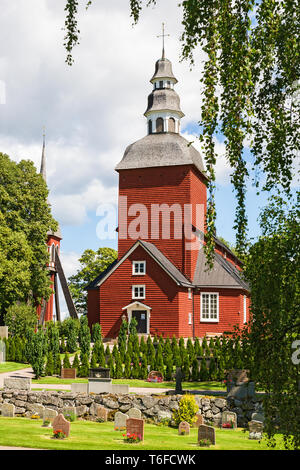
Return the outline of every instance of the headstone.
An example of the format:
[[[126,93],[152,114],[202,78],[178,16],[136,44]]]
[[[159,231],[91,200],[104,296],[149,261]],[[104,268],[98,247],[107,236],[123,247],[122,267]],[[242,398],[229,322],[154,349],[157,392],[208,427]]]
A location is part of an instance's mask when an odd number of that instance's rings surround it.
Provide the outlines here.
[[[108,418],[108,410],[104,407],[100,405],[97,408],[97,417],[101,419],[104,422],[106,422]]]
[[[75,406],[67,406],[63,407],[62,413],[66,419],[71,418],[68,420],[76,419],[77,415],[76,408]]]
[[[202,425],[199,426],[198,431],[198,442],[205,439],[206,440],[210,441],[212,445],[215,445],[216,442],[215,437],[215,429],[214,427],[202,424]]]
[[[6,359],[6,346],[4,342],[0,338],[0,363],[4,363]]]
[[[70,433],[70,422],[65,419],[62,413],[59,414],[54,418],[52,423],[53,431],[58,431],[60,430],[68,437]]]
[[[0,326],[0,338],[4,338],[8,339],[8,326]]]
[[[54,418],[58,415],[57,411],[50,408],[45,408],[44,410],[43,417],[43,421],[50,421],[51,425],[53,422]]]
[[[11,376],[4,378],[3,387],[9,389],[22,390],[31,390],[31,378],[29,377],[16,376],[16,377]]]
[[[30,409],[31,407],[30,415],[37,415],[41,418],[43,418],[45,410],[45,407],[42,405],[38,403],[33,403],[35,404],[31,404]]]
[[[129,417],[128,415],[118,411],[118,412],[115,413],[114,418],[114,428],[115,430],[119,430],[126,429],[126,422]]]
[[[189,435],[190,433],[190,424],[185,421],[181,421],[178,428],[178,434],[181,435]]]
[[[133,418],[128,418],[126,422],[126,433],[132,434],[132,433],[136,434],[141,441],[145,440],[144,439],[144,421],[143,419]]]
[[[235,412],[227,411],[223,411],[222,414],[221,423],[222,427],[226,428],[226,425],[232,424],[232,426],[227,426],[230,428],[237,428],[237,416]]]
[[[15,410],[15,406],[14,404],[6,403],[2,403],[1,410],[1,416],[6,417],[14,417]]]
[[[249,432],[249,439],[255,439],[260,440],[262,439],[263,427],[263,423],[258,421],[253,421],[253,420],[248,422]]]
[[[196,421],[193,422],[193,426],[194,428],[198,428],[200,425],[204,424],[204,419],[202,414],[198,413],[194,416],[196,417]]]
[[[127,416],[128,414],[129,418],[136,418],[141,419],[142,415],[141,416],[141,411],[138,409],[136,408],[132,408],[127,411]]]
[[[61,378],[64,379],[76,379],[76,368],[62,368],[61,371]]]
[[[264,422],[264,415],[265,414],[256,412],[252,414],[251,419],[253,421]]]
[[[176,384],[175,393],[178,394],[182,394],[182,379],[183,377],[182,372],[180,367],[177,367],[176,370]]]
[[[148,381],[151,382],[162,382],[163,380],[163,376],[161,372],[157,371],[151,371],[148,376]]]

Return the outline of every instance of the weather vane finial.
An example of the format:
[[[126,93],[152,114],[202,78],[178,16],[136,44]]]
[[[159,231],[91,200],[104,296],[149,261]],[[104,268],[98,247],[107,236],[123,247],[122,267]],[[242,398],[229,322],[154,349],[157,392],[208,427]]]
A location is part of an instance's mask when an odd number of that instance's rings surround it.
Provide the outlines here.
[[[166,36],[170,36],[170,34],[165,34],[165,24],[163,21],[162,26],[162,35],[158,35],[157,38],[162,37],[163,44],[162,51],[162,59],[166,58],[165,57],[164,40]]]

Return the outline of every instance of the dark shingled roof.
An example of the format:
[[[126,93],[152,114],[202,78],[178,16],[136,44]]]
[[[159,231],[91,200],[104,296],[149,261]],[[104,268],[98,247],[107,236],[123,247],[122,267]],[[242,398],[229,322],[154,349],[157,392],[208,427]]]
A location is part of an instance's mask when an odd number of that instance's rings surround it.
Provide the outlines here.
[[[250,291],[249,285],[247,283],[242,277],[242,273],[231,263],[215,252],[214,261],[214,266],[212,270],[208,270],[206,264],[206,258],[203,248],[199,252],[194,275],[193,284],[200,287],[214,287],[237,288],[243,289]]]
[[[170,60],[165,58],[161,58],[156,61],[154,74],[150,81],[152,84],[155,80],[160,79],[166,79],[171,78],[176,84],[177,80],[174,75],[172,69],[172,64]]]
[[[154,90],[149,94],[148,98],[148,102],[147,109],[144,114],[146,117],[150,112],[166,111],[170,111],[177,112],[180,117],[185,116],[180,107],[180,99],[178,94],[172,89],[164,88],[162,89],[158,89]]]
[[[168,166],[193,164],[207,179],[201,155],[186,139],[179,134],[173,133],[158,133],[156,134],[150,134],[135,142],[127,147],[122,159],[115,168],[116,171],[126,169]]]

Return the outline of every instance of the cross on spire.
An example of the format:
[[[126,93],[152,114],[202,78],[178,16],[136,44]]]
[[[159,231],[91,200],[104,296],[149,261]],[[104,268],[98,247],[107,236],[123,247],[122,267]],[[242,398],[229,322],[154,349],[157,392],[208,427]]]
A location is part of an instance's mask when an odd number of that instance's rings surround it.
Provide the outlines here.
[[[165,34],[165,24],[163,21],[162,26],[162,35],[158,35],[157,37],[159,38],[162,37],[163,42],[162,55],[162,59],[166,58],[165,57],[164,42],[164,40],[166,36],[170,36],[170,34]]]

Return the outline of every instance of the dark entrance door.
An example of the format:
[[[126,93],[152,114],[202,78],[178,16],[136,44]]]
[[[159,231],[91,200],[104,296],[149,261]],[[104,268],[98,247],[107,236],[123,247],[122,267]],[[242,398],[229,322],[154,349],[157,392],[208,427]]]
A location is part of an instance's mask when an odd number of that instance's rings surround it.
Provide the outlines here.
[[[136,318],[137,322],[137,332],[140,333],[147,333],[147,313],[146,309],[145,311],[138,310],[140,311],[132,311],[132,317]]]

